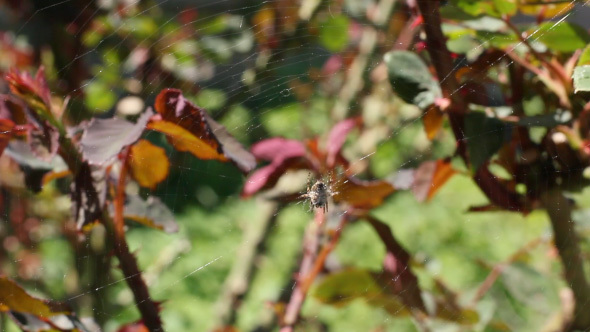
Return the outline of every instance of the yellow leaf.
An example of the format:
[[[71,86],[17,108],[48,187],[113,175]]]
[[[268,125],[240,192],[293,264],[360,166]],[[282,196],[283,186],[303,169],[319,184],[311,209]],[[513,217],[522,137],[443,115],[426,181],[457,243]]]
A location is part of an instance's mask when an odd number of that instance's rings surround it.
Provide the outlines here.
[[[153,189],[162,181],[167,177],[169,169],[169,162],[164,149],[154,145],[148,141],[142,139],[132,146],[130,155],[129,164],[132,176],[141,186]]]

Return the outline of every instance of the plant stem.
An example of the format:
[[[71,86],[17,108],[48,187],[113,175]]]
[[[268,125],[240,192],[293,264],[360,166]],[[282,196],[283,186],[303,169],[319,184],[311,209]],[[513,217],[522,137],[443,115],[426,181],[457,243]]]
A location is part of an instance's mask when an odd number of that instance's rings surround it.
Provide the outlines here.
[[[135,258],[129,250],[125,237],[123,211],[124,212],[126,177],[128,169],[127,161],[129,154],[129,148],[126,148],[123,152],[122,168],[121,169],[114,204],[115,214],[113,219],[108,215],[108,211],[103,213],[103,222],[107,230],[107,234],[114,240],[114,251],[120,263],[120,266],[125,276],[125,280],[132,291],[135,299],[136,305],[141,314],[143,323],[151,332],[159,332],[164,331],[159,316],[159,309],[157,304],[151,300],[147,287],[143,279]]]
[[[584,264],[579,246],[579,241],[574,228],[575,224],[572,219],[571,210],[572,212],[571,204],[560,189],[551,189],[543,192],[540,198],[543,205],[547,211],[550,219],[554,237],[554,243],[558,251],[564,271],[566,281],[573,292],[575,301],[574,316],[570,328],[572,330],[588,330],[590,327],[590,315],[588,315],[587,306],[590,299],[590,287],[584,273]]]

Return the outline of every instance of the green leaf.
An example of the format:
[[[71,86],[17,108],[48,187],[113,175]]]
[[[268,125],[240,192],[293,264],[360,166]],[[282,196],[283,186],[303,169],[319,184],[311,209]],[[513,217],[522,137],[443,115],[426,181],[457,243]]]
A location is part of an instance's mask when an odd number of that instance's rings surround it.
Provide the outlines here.
[[[95,112],[102,112],[110,109],[114,104],[116,100],[116,96],[110,87],[101,81],[92,81],[86,85],[85,90],[85,100],[87,108]]]
[[[483,112],[470,112],[465,117],[464,123],[467,148],[471,164],[472,171],[475,171],[495,154],[501,147],[509,136],[512,126],[507,124],[496,118],[487,117]]]
[[[372,273],[367,270],[361,269],[350,269],[330,274],[319,283],[313,295],[320,301],[324,303],[336,306],[342,306],[347,304],[356,299],[364,299],[369,305],[383,309],[393,316],[405,316],[409,314],[408,310],[400,300],[395,296],[391,294],[386,294],[382,291],[386,289],[379,284]]]
[[[552,22],[547,22],[542,24],[539,28],[534,28],[529,31],[530,35],[537,40],[545,44],[551,50],[563,52],[573,52],[586,46],[590,41],[590,36],[587,31],[577,25],[567,22],[554,23]]]
[[[590,65],[590,45],[589,45],[585,47],[581,54],[579,60],[578,58],[577,66]]]
[[[516,4],[514,1],[506,0],[493,0],[493,3],[496,10],[499,14],[504,15],[511,15],[509,16],[516,14],[517,8]]]
[[[415,53],[407,51],[393,51],[385,54],[384,59],[388,69],[389,79],[392,87],[396,94],[406,102],[411,103],[422,109],[424,109],[433,104],[436,99],[441,97],[442,94],[439,86],[430,73],[427,67],[421,59]]]
[[[575,92],[582,91],[590,91],[590,65],[584,65],[575,68],[572,76],[574,84]]]
[[[272,136],[279,136],[296,139],[300,138],[301,134],[299,125],[302,120],[302,108],[300,104],[296,103],[290,103],[274,109],[267,110],[261,114],[261,121],[264,127],[269,133]]]
[[[556,283],[549,277],[544,275],[527,265],[521,263],[518,263],[507,266],[502,272],[502,283],[512,297],[526,306],[526,307],[542,313],[549,313],[558,307],[559,299],[559,295]]]
[[[349,25],[349,20],[346,16],[342,15],[338,15],[330,18],[322,24],[320,32],[320,43],[329,50],[333,52],[338,52],[343,50],[347,46],[349,39],[348,33]]]

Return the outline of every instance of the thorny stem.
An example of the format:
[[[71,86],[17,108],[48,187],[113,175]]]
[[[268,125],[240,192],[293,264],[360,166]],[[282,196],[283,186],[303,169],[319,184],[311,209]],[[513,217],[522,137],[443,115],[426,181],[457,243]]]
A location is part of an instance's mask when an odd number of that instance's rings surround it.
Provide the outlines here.
[[[107,212],[103,212],[103,221],[107,230],[108,235],[114,239],[114,250],[119,262],[127,283],[133,293],[137,307],[141,314],[143,323],[151,332],[159,332],[163,331],[157,304],[151,300],[147,287],[143,279],[135,258],[130,252],[126,241],[124,227],[124,220],[123,216],[125,199],[125,186],[128,167],[129,147],[123,151],[123,159],[114,204],[114,208],[115,212],[114,219],[111,219]]]
[[[587,311],[587,306],[590,300],[590,287],[584,273],[584,264],[579,246],[579,240],[575,232],[571,212],[572,211],[571,204],[560,189],[551,189],[542,193],[540,199],[548,214],[550,219],[553,232],[555,246],[558,250],[564,271],[566,281],[573,292],[575,301],[574,314],[573,320],[570,327],[572,329],[587,330],[590,326],[590,316]]]

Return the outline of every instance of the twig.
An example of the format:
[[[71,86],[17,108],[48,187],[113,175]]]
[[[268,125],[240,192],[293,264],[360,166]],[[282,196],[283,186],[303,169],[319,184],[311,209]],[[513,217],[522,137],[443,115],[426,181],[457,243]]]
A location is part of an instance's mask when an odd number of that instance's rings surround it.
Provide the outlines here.
[[[292,332],[300,313],[301,308],[305,299],[306,295],[302,287],[304,279],[312,269],[319,245],[319,239],[321,232],[320,226],[325,218],[324,210],[319,208],[316,210],[314,222],[309,224],[306,230],[303,245],[303,257],[300,266],[295,287],[286,308],[285,314],[282,320],[280,332]]]

